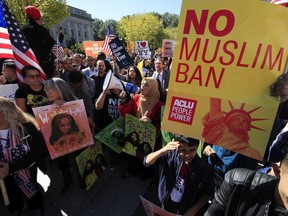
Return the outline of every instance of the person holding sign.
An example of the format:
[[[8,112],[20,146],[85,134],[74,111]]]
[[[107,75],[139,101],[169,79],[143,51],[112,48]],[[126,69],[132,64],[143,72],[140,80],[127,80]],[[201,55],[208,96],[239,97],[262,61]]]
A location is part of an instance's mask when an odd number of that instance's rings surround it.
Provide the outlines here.
[[[139,94],[134,95],[128,103],[121,104],[119,108],[120,111],[122,116],[125,116],[126,113],[130,114],[139,118],[140,121],[147,122],[151,122],[156,128],[158,132],[156,133],[160,132],[160,128],[161,122],[160,123],[161,108],[163,104],[159,99],[160,97],[160,93],[158,89],[158,83],[156,79],[151,77],[144,77],[141,83],[141,87],[140,89],[141,93]],[[161,138],[160,134],[159,135]]]
[[[28,205],[33,214],[39,216],[44,214],[41,194],[37,184],[37,167],[38,163],[41,163],[42,159],[47,152],[46,148],[43,144],[45,143],[34,118],[24,112],[11,101],[3,97],[0,97],[0,143],[1,141],[0,150],[0,180],[4,180],[6,187],[10,204],[8,205],[8,209],[11,215],[20,215],[24,207],[23,197],[27,200]]]
[[[155,145],[154,150],[160,149],[162,144],[160,127],[161,125],[161,108],[163,104],[159,99],[160,97],[160,93],[158,89],[158,83],[156,79],[151,77],[144,77],[142,81],[140,89],[141,93],[135,95],[126,103],[119,105],[119,109],[122,116],[124,117],[126,113],[130,114],[139,118],[139,121],[146,122],[151,122],[156,128],[156,141]],[[143,166],[141,160],[132,157],[128,164],[128,173],[123,173],[121,178],[125,178],[129,176],[129,174],[134,174],[141,170],[145,170],[142,166]],[[147,170],[142,173],[144,179],[149,176],[151,176],[152,170]]]
[[[205,211],[205,206],[208,202],[209,198],[214,194],[214,174],[212,166],[209,165],[197,155],[197,149],[199,144],[199,140],[181,135],[177,135],[174,139],[165,146],[159,150],[151,153],[144,158],[144,164],[151,166],[156,163],[157,160],[161,158],[161,163],[163,166],[159,181],[158,192],[158,196],[163,208],[171,213],[190,216],[201,215],[198,213]]]
[[[121,91],[118,89],[107,89],[102,92],[97,100],[96,100],[95,104],[95,108],[97,111],[101,111],[101,121],[98,122],[99,129],[102,130],[111,123],[120,117],[120,113],[118,107],[119,99],[117,94]],[[105,145],[102,145],[102,149],[105,153],[104,155],[108,157],[107,160],[109,164],[110,168],[110,170],[114,170],[118,163],[119,155],[114,151],[109,148]]]
[[[71,91],[70,87],[69,86],[63,79],[59,78],[52,78],[48,80],[47,80],[44,85],[44,89],[50,102],[51,102],[57,106],[61,106],[66,102],[70,101],[77,100],[77,99]],[[62,156],[56,159],[60,172],[63,178],[64,182],[63,186],[61,190],[61,194],[64,194],[69,188],[72,182],[72,177],[69,164],[68,162],[68,158],[70,154]],[[77,130],[74,127],[72,131],[73,124],[72,126],[71,122],[67,124],[67,116],[66,114],[66,119],[61,119],[66,121],[65,123],[61,121],[62,127],[63,125],[61,134],[62,133],[68,129],[66,128],[70,128],[69,132]],[[93,131],[93,127],[94,127],[92,118],[88,116],[89,126],[90,124],[91,131]],[[55,141],[56,137],[54,134],[53,135],[50,139],[52,140],[50,141]],[[57,118],[55,121],[58,122]],[[71,120],[71,118],[68,119]],[[64,116],[59,116],[62,117]],[[79,135],[78,138],[80,137]]]

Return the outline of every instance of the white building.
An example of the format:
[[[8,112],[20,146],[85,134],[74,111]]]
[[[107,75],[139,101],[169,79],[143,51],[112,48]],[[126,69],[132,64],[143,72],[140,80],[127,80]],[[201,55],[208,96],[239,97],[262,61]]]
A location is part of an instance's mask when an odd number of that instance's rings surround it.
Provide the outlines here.
[[[68,43],[68,41],[72,38],[76,41],[74,42],[79,42],[93,40],[93,20],[90,14],[83,10],[69,6],[69,8],[70,16],[68,17],[57,25],[51,28],[51,35],[52,35],[54,39],[56,39],[61,27],[62,27],[64,34],[64,39],[63,43],[64,47],[66,47]]]

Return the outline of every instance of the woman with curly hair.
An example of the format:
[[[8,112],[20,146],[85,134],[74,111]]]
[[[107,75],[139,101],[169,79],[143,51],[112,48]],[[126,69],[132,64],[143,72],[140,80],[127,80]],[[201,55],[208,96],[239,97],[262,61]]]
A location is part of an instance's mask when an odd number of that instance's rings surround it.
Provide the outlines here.
[[[138,86],[139,87],[141,86],[142,76],[139,70],[136,66],[130,66],[127,74],[126,75],[126,81],[130,83]]]
[[[24,112],[11,101],[3,97],[0,97],[0,162],[0,180],[4,180],[6,187],[10,203],[8,209],[11,215],[21,215],[21,211],[23,210],[24,206],[23,198],[27,200],[28,205],[34,216],[35,215],[44,215],[42,201],[42,197],[37,184],[37,166],[42,162],[42,158],[47,154],[47,150],[44,140],[37,124],[34,118]]]

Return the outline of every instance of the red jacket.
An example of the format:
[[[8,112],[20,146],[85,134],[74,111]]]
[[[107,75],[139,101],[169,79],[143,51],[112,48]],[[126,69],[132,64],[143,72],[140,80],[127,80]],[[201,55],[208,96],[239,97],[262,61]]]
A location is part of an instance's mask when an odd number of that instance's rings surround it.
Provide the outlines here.
[[[137,94],[133,96],[127,104],[119,105],[119,109],[121,114],[121,116],[125,117],[125,113],[130,114],[134,116],[136,116],[137,110],[140,104],[140,94]],[[152,121],[151,123],[156,127],[157,131],[157,133],[160,131],[161,127],[161,108],[163,105],[163,104],[159,99],[158,102],[154,105],[153,109],[149,113],[147,117],[149,117]]]

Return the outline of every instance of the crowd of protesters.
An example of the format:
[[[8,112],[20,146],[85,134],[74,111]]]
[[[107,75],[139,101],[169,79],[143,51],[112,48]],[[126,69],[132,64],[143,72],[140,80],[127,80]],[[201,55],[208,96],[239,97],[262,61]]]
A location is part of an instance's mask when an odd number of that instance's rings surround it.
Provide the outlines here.
[[[287,98],[288,94],[285,87],[288,82],[287,76],[281,76],[278,81],[271,86],[271,96],[281,97],[281,102],[273,129],[274,137],[267,148],[267,154],[262,162],[250,158],[216,145],[210,145],[210,141],[217,145],[213,140],[214,135],[218,133],[219,127],[215,128],[215,132],[211,134],[211,114],[207,114],[207,119],[203,120],[204,127],[203,136],[206,142],[202,158],[196,154],[200,141],[192,138],[175,134],[167,144],[163,146],[161,130],[161,109],[166,103],[170,74],[171,58],[162,58],[160,53],[153,58],[144,60],[145,76],[143,76],[137,67],[140,59],[134,58],[134,63],[124,68],[119,68],[114,57],[108,59],[102,51],[96,56],[86,56],[77,53],[56,61],[51,65],[50,55],[45,51],[50,50],[55,41],[46,34],[41,26],[41,13],[34,6],[30,6],[25,9],[30,23],[23,27],[23,32],[32,41],[28,40],[48,78],[47,82],[43,80],[40,70],[30,65],[22,68],[22,75],[26,84],[21,83],[17,78],[14,59],[8,59],[3,62],[0,80],[0,85],[13,84],[18,84],[19,88],[15,95],[15,104],[4,97],[0,97],[0,180],[4,180],[10,200],[8,208],[11,215],[20,215],[24,207],[23,198],[26,200],[33,215],[44,215],[42,197],[36,181],[37,167],[45,173],[49,164],[45,163],[43,159],[49,157],[48,153],[42,134],[33,116],[32,108],[52,104],[61,106],[66,102],[79,99],[83,99],[91,132],[95,135],[116,119],[127,114],[131,114],[143,122],[151,122],[156,128],[156,140],[154,149],[147,151],[140,159],[127,155],[128,165],[127,171],[122,174],[123,180],[133,174],[141,179],[158,176],[154,171],[160,167],[162,171],[159,180],[158,196],[163,209],[176,214],[191,215],[288,215],[288,132],[285,126],[285,118]],[[68,191],[74,177],[68,162],[68,157],[74,159],[78,152],[55,159],[56,163],[63,178],[63,186],[60,193]],[[107,73],[111,73],[119,79],[137,86],[141,90],[134,95],[122,90],[110,88],[102,89]],[[103,145],[107,162],[105,166],[111,170],[117,169],[118,154],[107,147]],[[231,121],[237,122],[243,113],[235,113],[225,119],[225,128],[232,130]],[[32,29],[42,36],[42,44],[37,42],[40,38],[35,34],[31,33]],[[259,169],[259,163],[263,164],[268,169]],[[259,153],[246,149],[252,156]],[[205,129],[209,127],[209,134]],[[250,126],[251,122],[245,122]]]

